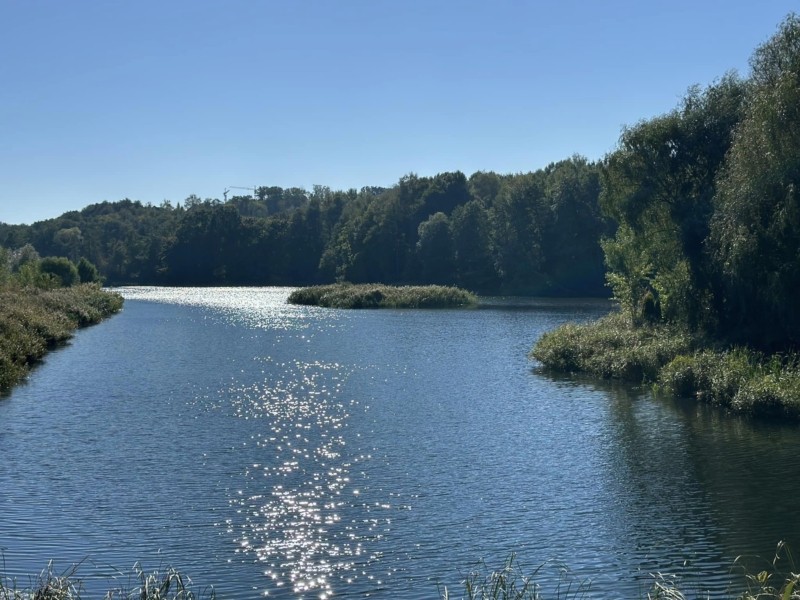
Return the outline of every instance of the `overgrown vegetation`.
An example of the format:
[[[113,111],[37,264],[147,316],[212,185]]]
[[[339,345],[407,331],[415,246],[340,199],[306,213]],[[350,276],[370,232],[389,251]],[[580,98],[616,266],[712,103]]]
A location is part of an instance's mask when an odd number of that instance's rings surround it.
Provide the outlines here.
[[[463,594],[456,596],[446,588],[439,593],[441,600],[451,600],[457,597],[466,600],[589,600],[593,597],[590,581],[577,580],[564,565],[545,563],[528,573],[522,568],[515,555],[511,555],[499,569],[492,570],[483,562],[465,576],[462,582]],[[783,542],[779,542],[774,556],[771,561],[762,561],[761,570],[756,573],[751,572],[745,562],[747,557],[737,557],[730,573],[745,584],[732,585],[731,590],[722,597],[717,593],[714,597],[735,600],[800,600],[800,577],[790,551]],[[710,598],[709,593],[703,590],[701,584],[686,585],[677,577],[662,573],[652,573],[650,588],[640,596],[649,600],[686,600],[690,598]],[[546,586],[541,582],[545,575],[556,582]],[[551,573],[554,567],[559,571],[554,579]]]
[[[451,286],[391,286],[380,284],[351,284],[342,283],[304,288],[293,291],[288,298],[289,303],[301,305],[309,305],[333,308],[444,308],[470,306],[477,304],[477,297],[470,292]]]
[[[441,600],[460,598],[468,600],[592,600],[592,580],[579,580],[563,563],[547,562],[527,572],[513,553],[498,569],[491,569],[483,560],[462,579],[460,592],[453,593],[446,587],[440,587],[438,595]],[[730,570],[731,580],[730,590],[723,597],[717,592],[714,597],[735,600],[800,600],[800,576],[789,549],[783,542],[779,542],[772,560],[762,560],[741,556],[735,560]],[[120,573],[103,597],[107,600],[185,600],[216,599],[216,592],[212,586],[197,592],[191,579],[171,566],[161,571],[146,572],[138,563],[128,575]],[[89,598],[77,572],[80,565],[74,565],[61,574],[56,574],[52,563],[25,586],[0,573],[0,600],[83,600]],[[700,583],[685,584],[679,577],[659,572],[650,574],[649,588],[638,597],[649,600],[681,600],[710,597]],[[127,580],[124,586],[117,585],[122,578]]]
[[[25,377],[32,365],[42,358],[47,351],[69,339],[77,328],[93,324],[119,311],[123,304],[122,296],[101,290],[97,270],[89,261],[83,259],[76,265],[66,257],[49,257],[41,259],[32,247],[28,246],[12,253],[0,247],[0,392],[6,391]]]
[[[137,564],[127,577],[128,582],[127,586],[110,588],[103,597],[106,600],[198,600],[203,597],[212,600],[216,597],[213,587],[201,593],[195,593],[191,580],[174,568],[168,568],[162,571],[146,572]],[[20,586],[16,580],[10,580],[0,573],[0,600],[81,600],[88,597],[84,590],[84,584],[77,575],[78,564],[60,575],[54,572],[52,562],[29,586]]]
[[[800,86],[800,17],[790,14],[772,38],[754,51],[748,80],[729,74],[703,91],[693,87],[676,110],[624,130],[618,148],[604,160],[601,207],[618,225],[615,236],[603,241],[609,283],[620,306],[620,314],[592,325],[568,325],[543,337],[531,354],[543,363],[556,369],[589,371],[600,376],[655,382],[675,394],[690,396],[738,411],[794,418],[800,416],[800,317],[795,296],[800,288]]]
[[[595,322],[583,324],[567,324],[544,334],[529,355],[551,369],[566,372],[586,372],[602,378],[616,378],[638,383],[649,383],[671,394],[717,405],[736,413],[800,420],[800,360],[796,354],[770,354],[739,346],[727,348],[716,346],[706,338],[690,333],[685,327],[663,323],[634,325],[623,313],[614,313]]]
[[[46,352],[71,338],[75,329],[96,323],[120,310],[123,302],[121,296],[104,291],[96,284],[83,284],[67,288],[45,289],[7,285],[0,287],[0,392],[6,391],[25,377],[33,364],[42,358]]]

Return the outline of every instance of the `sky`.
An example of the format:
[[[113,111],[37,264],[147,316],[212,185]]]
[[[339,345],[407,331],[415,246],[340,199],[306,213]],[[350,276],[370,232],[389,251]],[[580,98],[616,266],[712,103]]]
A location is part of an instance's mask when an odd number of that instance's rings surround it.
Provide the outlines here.
[[[577,153],[595,161],[614,149],[623,127],[674,109],[691,85],[709,85],[732,69],[747,77],[749,56],[800,3],[774,0],[603,0],[219,0],[0,0],[0,223],[32,223],[100,202],[128,199],[155,204],[181,202],[190,195],[222,199],[226,188],[269,186],[342,189],[392,185],[409,172],[428,177],[444,171],[515,173],[533,171]]]

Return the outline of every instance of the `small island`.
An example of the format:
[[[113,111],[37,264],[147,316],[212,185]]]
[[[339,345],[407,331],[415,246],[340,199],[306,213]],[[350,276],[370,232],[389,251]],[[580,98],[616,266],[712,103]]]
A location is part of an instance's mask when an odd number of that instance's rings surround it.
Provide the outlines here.
[[[301,288],[293,291],[288,298],[289,304],[316,306],[331,308],[451,308],[473,306],[477,304],[477,296],[471,292],[452,286],[431,285],[419,286],[393,286],[381,284],[361,284],[337,283]]]

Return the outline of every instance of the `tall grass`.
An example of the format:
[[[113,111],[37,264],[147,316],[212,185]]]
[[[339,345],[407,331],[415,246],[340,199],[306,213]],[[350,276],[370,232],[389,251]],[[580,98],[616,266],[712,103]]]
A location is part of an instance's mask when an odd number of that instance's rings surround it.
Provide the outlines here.
[[[550,568],[558,568],[557,582],[550,597],[560,600],[578,600],[589,598],[590,581],[576,581],[564,565],[549,562],[538,566],[531,573],[527,573],[518,562],[515,554],[511,554],[499,569],[491,570],[483,561],[462,580],[463,593],[460,597],[466,600],[543,600],[543,586],[537,579],[544,570]],[[441,600],[452,600],[456,597],[446,587],[439,592]]]
[[[715,348],[681,328],[667,325],[633,325],[621,314],[613,314],[589,324],[566,324],[543,335],[530,352],[530,356],[549,368],[564,372],[584,372],[603,378],[616,378],[637,383],[650,383],[671,394],[717,405],[738,413],[800,420],[800,354],[768,355],[744,347]]]
[[[456,595],[446,588],[439,591],[440,600],[453,600],[457,597],[466,600],[592,600],[591,582],[576,580],[565,566],[557,565],[559,572],[558,580],[547,588],[537,580],[544,568],[555,565],[548,563],[541,565],[528,574],[520,566],[513,553],[499,569],[491,570],[482,562],[461,581],[462,594]],[[779,542],[774,556],[771,561],[764,561],[757,572],[750,571],[746,563],[748,557],[740,556],[733,563],[731,573],[738,572],[743,583],[723,596],[715,595],[717,599],[726,598],[733,600],[800,600],[800,576],[789,549],[783,542]],[[699,600],[710,598],[709,592],[702,592],[702,585],[692,584],[690,589],[685,588],[679,579],[668,574],[652,573],[649,588],[641,593],[641,597],[647,600],[686,600],[690,598]]]
[[[202,598],[215,599],[217,595],[212,587],[200,593],[194,592],[192,580],[175,569],[170,567],[162,571],[147,572],[137,564],[129,575],[126,586],[111,587],[103,596],[104,600],[198,600]],[[11,581],[0,574],[0,600],[88,600],[83,581],[76,575],[80,565],[74,565],[61,574],[54,573],[52,561],[27,587],[19,587],[15,579]]]
[[[338,283],[329,285],[313,286],[296,290],[289,295],[288,302],[292,304],[320,306],[330,308],[444,308],[476,305],[477,297],[470,292],[456,287],[431,285],[427,286],[390,286],[382,284],[358,284]]]
[[[620,313],[613,313],[592,323],[582,324],[568,323],[544,334],[530,352],[530,356],[548,367],[565,372],[586,372],[602,378],[615,378],[637,382],[655,382],[662,367],[682,353],[691,351],[696,342],[687,332],[664,325],[657,326],[635,327]]]
[[[26,376],[31,366],[43,357],[48,350],[68,340],[77,328],[93,324],[121,310],[123,301],[121,296],[102,290],[97,284],[85,284],[73,287],[44,290],[31,287],[9,286],[0,287],[0,392],[7,390]]]

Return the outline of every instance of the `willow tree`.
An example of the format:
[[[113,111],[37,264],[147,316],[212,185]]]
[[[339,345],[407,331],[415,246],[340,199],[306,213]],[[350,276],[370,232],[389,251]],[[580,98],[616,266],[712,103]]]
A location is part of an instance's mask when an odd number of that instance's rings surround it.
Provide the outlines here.
[[[766,347],[797,346],[800,342],[800,313],[797,309],[797,294],[800,289],[800,17],[789,15],[772,38],[756,50],[751,60],[753,88],[748,97],[744,118],[737,130],[725,169],[719,177],[712,237],[717,261],[723,274],[724,294],[723,326],[729,335]]]
[[[616,236],[604,243],[609,282],[616,296],[633,320],[657,319],[682,323],[688,326],[711,328],[715,319],[715,300],[713,270],[706,247],[716,190],[716,178],[730,146],[734,129],[739,120],[746,85],[734,75],[729,75],[704,90],[692,87],[678,108],[666,114],[640,123],[624,130],[617,149],[605,159],[601,203],[605,213],[619,224]]]

